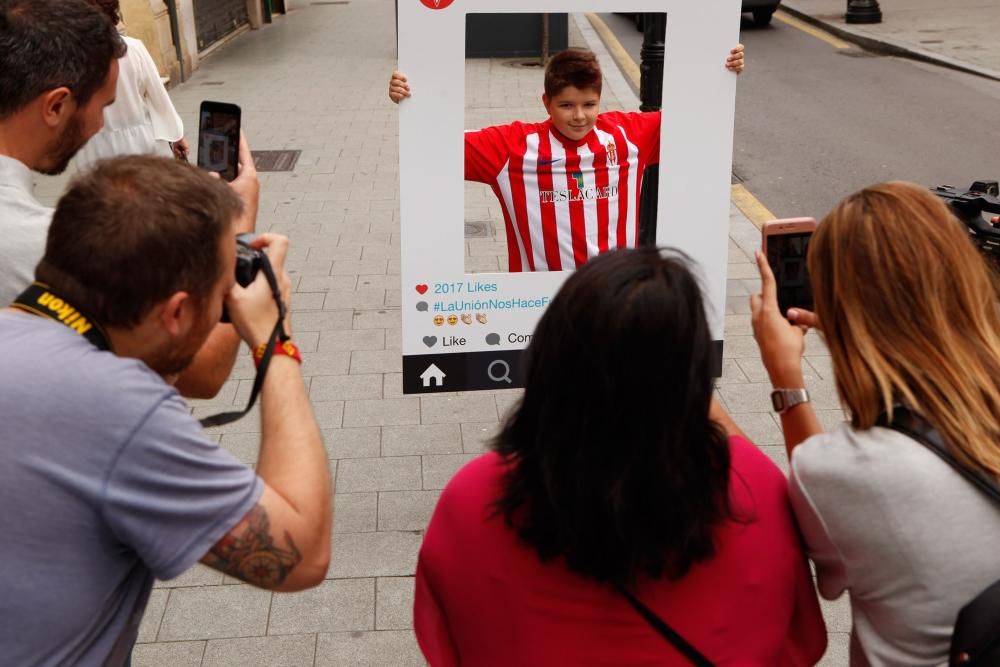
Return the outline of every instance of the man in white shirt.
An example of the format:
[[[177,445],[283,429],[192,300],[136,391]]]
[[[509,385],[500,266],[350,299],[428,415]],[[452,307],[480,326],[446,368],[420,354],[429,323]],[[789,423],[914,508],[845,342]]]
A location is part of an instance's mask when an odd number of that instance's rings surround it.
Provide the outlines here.
[[[84,0],[0,0],[0,308],[7,305],[32,282],[35,268],[44,251],[53,210],[40,204],[33,195],[31,171],[49,175],[61,174],[75,154],[104,125],[104,108],[115,101],[119,59],[127,47],[110,20]],[[214,397],[232,370],[240,340],[232,326],[220,324],[215,328],[189,368],[174,380],[179,391],[190,398]],[[247,145],[241,141],[240,151],[241,173],[232,185],[245,203],[238,231],[253,232],[260,186]]]
[[[77,150],[103,126],[103,109],[114,101],[118,71],[117,59],[125,53],[125,44],[103,15],[81,2],[26,2],[22,0],[0,0],[0,230],[4,239],[0,246],[0,304],[7,305],[32,281],[35,266],[43,253],[52,209],[43,206],[33,197],[31,170],[52,175],[62,173]]]

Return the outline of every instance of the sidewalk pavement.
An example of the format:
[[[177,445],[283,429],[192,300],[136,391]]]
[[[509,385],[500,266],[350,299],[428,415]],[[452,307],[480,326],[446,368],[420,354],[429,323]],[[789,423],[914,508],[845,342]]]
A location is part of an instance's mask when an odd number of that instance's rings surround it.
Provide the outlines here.
[[[870,49],[887,51],[1000,80],[1000,4],[994,0],[878,0],[884,18],[881,23],[867,25],[847,24],[844,19],[848,0],[783,0],[781,7],[793,15],[818,25],[843,38]]]
[[[397,109],[387,100],[386,83],[395,63],[393,3],[389,0],[354,0],[350,4],[315,3],[290,12],[262,30],[245,34],[204,61],[191,80],[170,91],[195,146],[198,106],[204,98],[238,103],[244,111],[244,126],[254,150],[302,149],[293,173],[264,173],[258,230],[287,234],[292,242],[288,265],[293,284],[293,330],[304,357],[303,370],[324,436],[336,485],[332,565],[326,581],[316,589],[291,595],[260,591],[200,565],[171,581],[156,583],[141,628],[133,664],[137,667],[320,665],[423,665],[412,631],[413,575],[422,534],[441,489],[458,468],[480,452],[520,394],[517,390],[403,397],[401,390]],[[760,288],[752,258],[761,232],[733,205],[731,209],[724,371],[717,393],[742,428],[786,472],[782,435],[770,407],[768,382],[750,331],[748,296]],[[511,108],[541,119],[541,73],[493,59],[467,63],[469,123],[509,120]],[[478,198],[470,190],[471,219],[489,220],[488,237],[467,241],[470,268],[485,270],[504,259],[502,221],[492,196]],[[807,383],[821,419],[828,426],[842,420],[826,350],[812,335],[807,350]],[[259,420],[256,410],[239,422],[210,432],[239,459],[253,465],[258,454]],[[823,665],[847,665],[850,614],[846,597],[823,605],[831,641]],[[215,400],[193,405],[197,416],[246,403],[254,372],[248,354],[242,354],[233,377]],[[606,64],[605,106],[633,108],[632,92],[614,67]],[[574,18],[571,42],[601,50],[584,18]],[[40,179],[37,191],[51,202],[66,179]],[[487,71],[502,72],[503,80],[491,88]]]

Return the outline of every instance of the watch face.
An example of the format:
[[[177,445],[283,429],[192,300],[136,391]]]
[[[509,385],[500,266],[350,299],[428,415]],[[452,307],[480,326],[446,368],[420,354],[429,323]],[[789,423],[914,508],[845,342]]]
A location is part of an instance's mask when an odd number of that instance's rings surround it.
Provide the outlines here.
[[[784,394],[780,391],[773,391],[771,394],[771,399],[773,410],[777,412],[781,412],[785,408]]]

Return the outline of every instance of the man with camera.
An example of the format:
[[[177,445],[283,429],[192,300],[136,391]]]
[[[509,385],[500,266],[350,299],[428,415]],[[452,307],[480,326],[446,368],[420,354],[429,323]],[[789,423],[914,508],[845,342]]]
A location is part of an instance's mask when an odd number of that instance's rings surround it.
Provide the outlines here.
[[[280,592],[315,586],[325,578],[330,556],[332,511],[328,461],[300,372],[300,356],[290,340],[267,349],[287,304],[289,281],[283,267],[288,245],[285,237],[264,234],[249,244],[271,260],[273,286],[261,270],[245,289],[236,283],[235,231],[243,207],[238,196],[223,182],[190,165],[165,158],[138,156],[108,160],[76,179],[57,205],[35,282],[0,314],[0,330],[8,353],[0,356],[0,530],[4,537],[4,565],[0,570],[0,644],[5,665],[123,664],[133,644],[154,578],[172,579],[199,561],[251,584]],[[256,474],[207,437],[175,389],[162,379],[185,368],[222,316],[223,308],[258,362],[270,358],[262,384],[260,415],[261,444]]]
[[[104,125],[103,109],[115,100],[119,58],[125,53],[126,46],[106,16],[83,0],[0,0],[0,235],[0,308],[8,304],[32,279],[35,267],[43,252],[52,210],[40,204],[33,195],[32,171],[53,176],[62,173],[78,150]],[[209,398],[215,395],[228,377],[237,353],[240,338],[230,324],[217,326],[187,371],[176,378],[178,390],[192,398]],[[240,141],[241,175],[231,184],[244,200],[245,209],[240,221],[241,231],[252,232],[255,224],[259,184],[248,147]]]

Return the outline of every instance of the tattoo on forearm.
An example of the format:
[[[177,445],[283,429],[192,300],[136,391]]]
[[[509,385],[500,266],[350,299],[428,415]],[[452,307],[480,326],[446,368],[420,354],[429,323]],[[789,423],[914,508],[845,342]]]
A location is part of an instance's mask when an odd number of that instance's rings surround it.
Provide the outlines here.
[[[205,563],[245,582],[263,587],[271,587],[281,584],[302,558],[288,531],[284,531],[284,538],[288,548],[284,549],[276,545],[271,535],[268,515],[264,507],[258,503],[237,525],[210,550]]]

